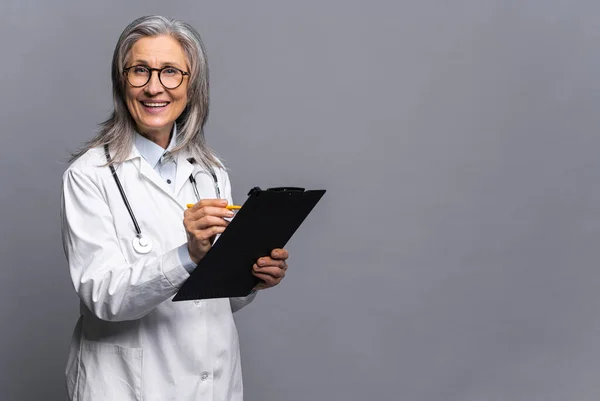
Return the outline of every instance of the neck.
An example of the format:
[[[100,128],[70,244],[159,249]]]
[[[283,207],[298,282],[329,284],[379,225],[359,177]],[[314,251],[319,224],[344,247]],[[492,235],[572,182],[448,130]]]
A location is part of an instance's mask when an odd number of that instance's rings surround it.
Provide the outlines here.
[[[142,136],[143,136],[165,149],[167,148],[170,142],[173,129],[172,128],[153,131],[139,131]]]

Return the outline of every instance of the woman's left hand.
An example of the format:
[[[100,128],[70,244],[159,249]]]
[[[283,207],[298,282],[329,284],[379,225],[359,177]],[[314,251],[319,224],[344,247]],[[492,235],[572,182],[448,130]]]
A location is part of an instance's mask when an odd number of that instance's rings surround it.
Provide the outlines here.
[[[262,282],[256,285],[254,289],[259,290],[273,287],[279,284],[284,277],[288,266],[286,261],[289,255],[287,250],[283,249],[273,249],[271,255],[259,258],[253,266],[253,274],[262,280]]]

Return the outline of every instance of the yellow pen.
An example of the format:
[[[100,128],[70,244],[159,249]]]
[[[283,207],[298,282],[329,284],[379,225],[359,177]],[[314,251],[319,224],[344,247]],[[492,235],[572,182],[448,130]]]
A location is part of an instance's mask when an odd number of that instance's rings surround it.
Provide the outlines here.
[[[227,205],[225,208],[229,210],[237,210],[241,209],[242,206],[236,205]],[[194,206],[194,204],[186,204],[187,208],[190,208]]]

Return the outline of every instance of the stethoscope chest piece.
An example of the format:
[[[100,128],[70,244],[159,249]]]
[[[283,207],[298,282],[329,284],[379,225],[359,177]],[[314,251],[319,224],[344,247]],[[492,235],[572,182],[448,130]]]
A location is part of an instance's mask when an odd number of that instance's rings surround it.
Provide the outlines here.
[[[134,237],[133,241],[133,247],[136,252],[141,254],[145,254],[149,253],[152,249],[153,244],[151,239],[141,235]]]

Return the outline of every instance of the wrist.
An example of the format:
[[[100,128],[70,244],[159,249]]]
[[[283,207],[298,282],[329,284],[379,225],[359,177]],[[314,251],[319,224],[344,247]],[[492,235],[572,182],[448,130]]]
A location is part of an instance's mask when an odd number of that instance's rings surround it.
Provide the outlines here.
[[[197,253],[192,251],[190,248],[189,243],[187,248],[191,261],[197,265],[200,261],[204,255],[200,255]]]

